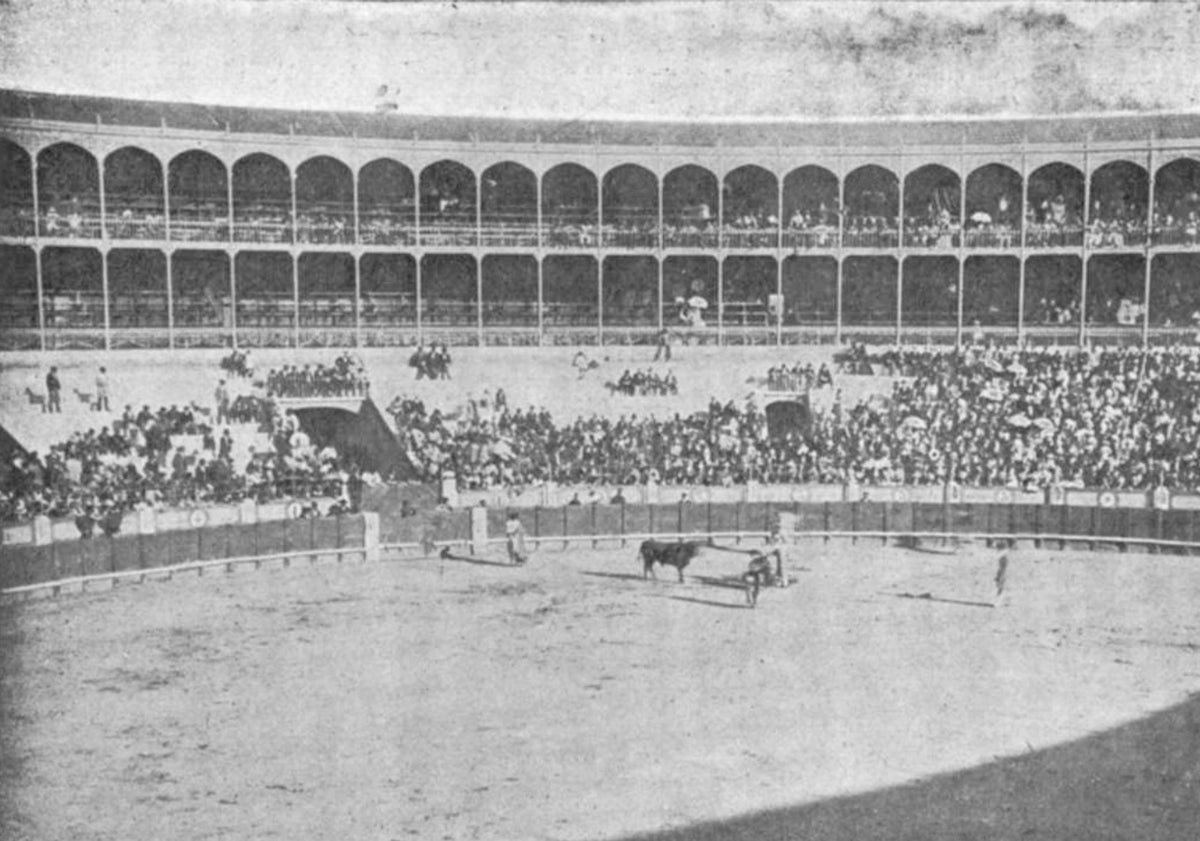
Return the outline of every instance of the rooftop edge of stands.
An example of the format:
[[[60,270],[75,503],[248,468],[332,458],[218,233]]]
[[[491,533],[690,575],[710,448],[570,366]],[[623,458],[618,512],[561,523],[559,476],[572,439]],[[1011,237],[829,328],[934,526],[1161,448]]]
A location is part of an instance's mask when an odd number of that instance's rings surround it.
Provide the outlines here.
[[[0,123],[21,121],[180,131],[217,132],[234,134],[437,141],[461,143],[528,143],[632,146],[725,147],[881,147],[927,146],[1145,142],[1149,140],[1200,140],[1200,111],[1090,113],[1021,116],[1001,115],[850,117],[783,117],[568,119],[404,114],[395,112],[293,110],[153,101],[0,89]]]

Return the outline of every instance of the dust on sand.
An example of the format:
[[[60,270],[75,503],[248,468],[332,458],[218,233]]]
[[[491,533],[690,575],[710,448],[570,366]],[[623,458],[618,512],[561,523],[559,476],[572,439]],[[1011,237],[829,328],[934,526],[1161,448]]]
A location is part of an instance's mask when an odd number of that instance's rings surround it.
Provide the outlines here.
[[[745,559],[707,551],[687,569],[688,583],[642,581],[634,549],[539,552],[527,567],[434,560],[260,571],[152,583],[1,608],[3,687],[0,693],[0,836],[11,839],[303,838],[308,839],[586,839],[651,833],[678,838],[812,837],[841,839],[944,838],[1185,838],[1200,818],[1200,715],[1184,701],[1200,684],[1200,572],[1188,558],[1012,552],[1004,598],[993,608],[996,553],[970,546],[947,558],[888,547],[803,546],[792,562],[792,588],[765,591],[753,611],[733,582]]]

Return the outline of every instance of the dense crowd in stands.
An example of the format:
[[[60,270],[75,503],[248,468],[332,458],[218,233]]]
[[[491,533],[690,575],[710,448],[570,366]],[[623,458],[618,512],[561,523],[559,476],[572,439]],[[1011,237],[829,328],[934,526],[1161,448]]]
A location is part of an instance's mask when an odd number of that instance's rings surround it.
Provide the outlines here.
[[[633,416],[580,418],[567,425],[556,424],[546,410],[501,408],[446,416],[412,400],[395,403],[392,410],[413,463],[431,480],[449,468],[467,488],[546,482],[728,484],[746,482],[846,482],[919,485],[955,482],[963,485],[1039,489],[1055,485],[1143,489],[1161,485],[1190,490],[1200,489],[1200,357],[1189,351],[1024,352],[974,348],[961,354],[905,351],[860,355],[855,364],[906,376],[889,396],[846,407],[836,400],[829,411],[816,413],[810,428],[769,437],[764,414],[757,406],[712,403],[706,411],[664,419]]]
[[[348,352],[337,357],[332,365],[318,364],[299,366],[287,366],[269,371],[265,381],[268,397],[297,398],[328,397],[354,397],[366,395],[369,389],[369,383],[365,368],[360,359]]]
[[[75,433],[63,443],[52,446],[46,454],[19,455],[0,467],[0,521],[25,520],[37,515],[76,517],[79,523],[93,522],[134,509],[157,509],[253,499],[263,502],[285,496],[343,495],[350,475],[331,448],[318,452],[293,419],[274,412],[268,424],[272,445],[269,450],[251,452],[245,464],[235,464],[232,439],[227,428],[219,437],[209,421],[207,411],[193,404],[185,407],[174,406],[153,411],[148,406],[135,413],[130,406],[108,427]],[[198,447],[184,446],[185,435]]]
[[[674,373],[669,371],[664,376],[651,369],[633,371],[626,369],[616,382],[606,382],[605,387],[612,394],[620,394],[630,396],[644,396],[648,395],[669,396],[678,394],[678,384]]]

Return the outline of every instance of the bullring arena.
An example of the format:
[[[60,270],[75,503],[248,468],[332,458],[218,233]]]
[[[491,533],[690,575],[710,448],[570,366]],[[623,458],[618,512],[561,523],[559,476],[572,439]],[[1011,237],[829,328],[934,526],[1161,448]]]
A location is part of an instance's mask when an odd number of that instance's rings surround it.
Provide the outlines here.
[[[0,254],[6,297],[0,394],[6,461],[0,655],[0,835],[15,839],[288,838],[1191,839],[1200,823],[1199,638],[1193,368],[1197,120],[1193,115],[903,123],[888,135],[862,123],[552,126],[521,122],[261,111],[8,93],[0,94]],[[767,588],[749,608],[740,573],[782,517],[789,587]],[[636,546],[644,537],[705,543],[683,574],[644,580]],[[511,565],[502,535],[509,509],[521,519],[532,557]],[[416,377],[414,351],[445,347],[448,379]],[[61,387],[61,412],[51,411],[50,365]]]

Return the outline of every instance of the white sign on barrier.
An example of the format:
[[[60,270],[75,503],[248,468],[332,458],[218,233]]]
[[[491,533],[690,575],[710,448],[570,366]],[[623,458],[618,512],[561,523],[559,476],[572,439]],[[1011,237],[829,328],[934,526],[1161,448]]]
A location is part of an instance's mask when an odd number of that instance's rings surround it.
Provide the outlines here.
[[[258,513],[256,504],[253,500],[247,499],[240,502],[238,506],[238,520],[243,524],[255,524],[258,520]]]
[[[28,545],[34,543],[34,529],[32,524],[4,529],[2,535],[2,543],[7,546],[18,545]]]
[[[52,521],[46,515],[39,515],[33,520],[32,538],[35,545],[44,545],[48,544],[54,540],[53,527]]]
[[[155,533],[157,517],[156,512],[150,509],[146,509],[137,512],[136,533],[143,535],[151,535]]]

